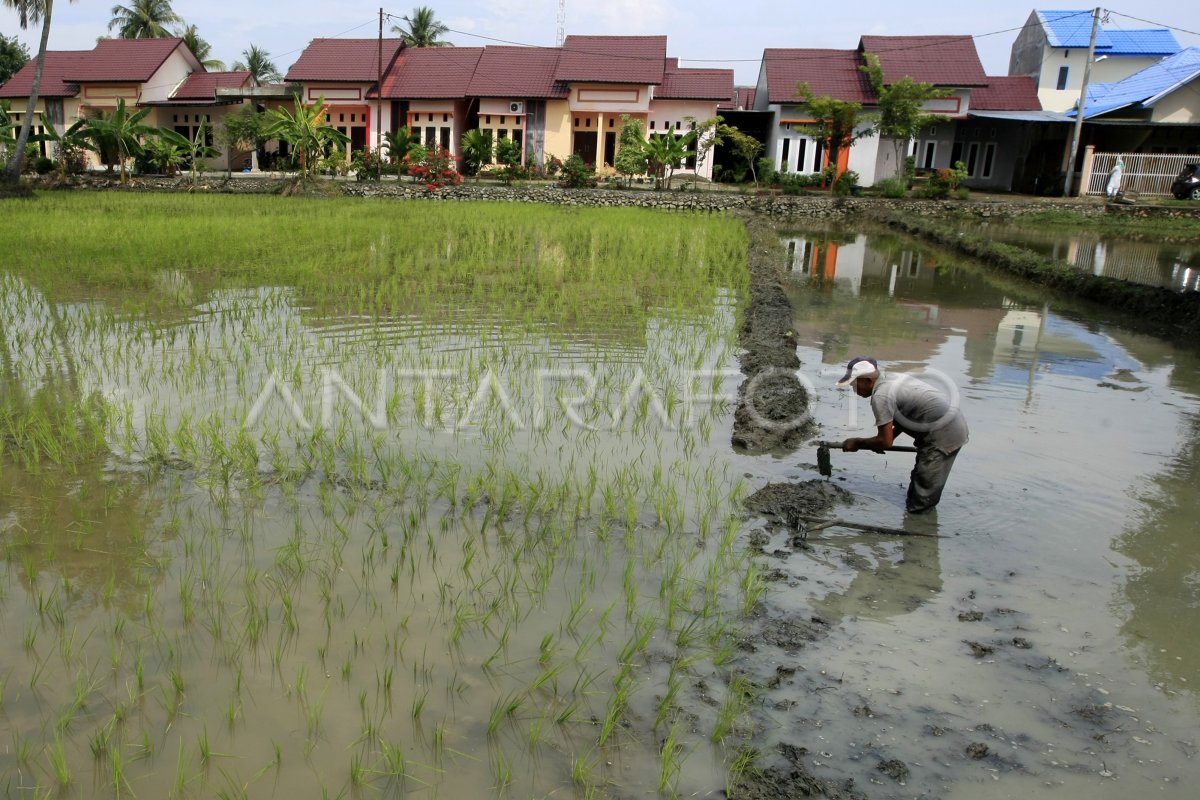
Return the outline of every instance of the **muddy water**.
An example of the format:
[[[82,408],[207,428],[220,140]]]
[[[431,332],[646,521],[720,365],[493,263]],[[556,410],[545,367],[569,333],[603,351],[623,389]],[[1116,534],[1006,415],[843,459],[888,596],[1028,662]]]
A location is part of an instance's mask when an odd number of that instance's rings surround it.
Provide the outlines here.
[[[798,763],[823,781],[850,781],[868,797],[1012,798],[1194,797],[1200,772],[1200,568],[1200,377],[1197,350],[1062,313],[1053,301],[1009,297],[977,269],[887,235],[801,231],[784,237],[801,361],[819,390],[814,412],[826,439],[862,434],[872,427],[867,403],[829,388],[849,356],[871,354],[896,371],[937,370],[954,379],[972,438],[959,458],[936,517],[921,528],[942,538],[878,537],[832,527],[801,543],[767,527],[767,551],[781,567],[774,609],[827,633],[806,646],[760,651],[757,677],[770,687],[761,709],[770,764]],[[834,480],[857,495],[858,503],[836,512],[846,519],[893,527],[904,525],[903,498],[912,456],[834,453]],[[752,467],[756,480],[816,478],[814,451]]]

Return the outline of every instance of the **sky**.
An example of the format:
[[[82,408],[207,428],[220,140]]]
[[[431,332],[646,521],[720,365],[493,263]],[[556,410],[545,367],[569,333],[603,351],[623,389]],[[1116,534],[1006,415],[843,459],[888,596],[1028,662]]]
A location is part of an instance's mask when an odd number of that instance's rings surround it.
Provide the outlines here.
[[[737,84],[755,85],[764,47],[856,48],[860,35],[973,35],[987,74],[1007,75],[1010,47],[1034,6],[1008,2],[974,2],[970,0],[924,0],[920,3],[873,0],[858,0],[851,5],[770,0],[608,0],[604,2],[565,0],[567,34],[668,35],[668,56],[684,59],[684,66],[733,68]],[[319,37],[376,37],[378,30],[379,0],[370,3],[305,0],[174,0],[172,8],[213,45],[213,56],[231,65],[251,43],[267,50],[281,71],[285,72],[311,39]],[[556,44],[558,0],[490,0],[484,3],[461,0],[423,0],[453,32],[446,37],[457,46],[479,46],[504,42],[542,46]],[[1200,5],[1176,0],[1120,0],[1127,5],[1113,9],[1107,28],[1173,27],[1182,46],[1200,46],[1200,10]],[[50,49],[91,49],[97,38],[106,34],[113,4],[94,0],[55,3]],[[35,54],[40,30],[21,31],[15,13],[5,7],[0,10],[0,33],[17,37]],[[383,4],[385,12],[397,18],[386,23],[385,31],[414,7]],[[1087,8],[1059,2],[1045,8]]]

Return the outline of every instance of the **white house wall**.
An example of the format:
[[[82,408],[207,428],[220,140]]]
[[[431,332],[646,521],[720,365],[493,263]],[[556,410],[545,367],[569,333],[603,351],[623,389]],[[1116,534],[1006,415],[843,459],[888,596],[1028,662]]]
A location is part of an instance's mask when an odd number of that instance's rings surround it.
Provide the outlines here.
[[[872,134],[858,139],[851,147],[847,167],[859,175],[859,185],[866,186],[871,186],[875,184],[876,180],[881,141],[879,136]],[[863,123],[856,127],[856,134],[860,134],[870,129],[870,123]],[[887,148],[890,152],[893,148],[889,144]]]
[[[200,69],[199,63],[187,53],[186,48],[181,46],[176,48],[146,83],[141,85],[138,100],[143,103],[153,103],[166,101],[190,74]]]

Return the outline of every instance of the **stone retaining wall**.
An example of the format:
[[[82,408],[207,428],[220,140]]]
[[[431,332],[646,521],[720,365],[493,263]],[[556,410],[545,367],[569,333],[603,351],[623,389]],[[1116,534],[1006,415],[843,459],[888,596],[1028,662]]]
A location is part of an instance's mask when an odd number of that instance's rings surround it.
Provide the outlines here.
[[[790,196],[716,191],[695,192],[635,190],[583,189],[575,190],[546,185],[515,187],[469,183],[433,191],[413,183],[332,181],[347,196],[441,201],[479,200],[598,207],[625,206],[700,212],[744,210],[780,218],[859,219],[883,210],[921,218],[941,218],[969,214],[981,218],[1010,218],[1057,209],[1094,217],[1110,214],[1141,217],[1200,218],[1200,202],[1194,207],[1179,207],[1107,205],[1092,202],[1025,199],[986,201],[960,201],[864,197],[836,198],[819,195]],[[188,178],[137,177],[129,186],[121,187],[114,176],[88,175],[57,182],[33,181],[35,187],[91,190],[210,192],[246,194],[279,194],[291,180],[268,177],[242,177],[207,176],[193,189]]]

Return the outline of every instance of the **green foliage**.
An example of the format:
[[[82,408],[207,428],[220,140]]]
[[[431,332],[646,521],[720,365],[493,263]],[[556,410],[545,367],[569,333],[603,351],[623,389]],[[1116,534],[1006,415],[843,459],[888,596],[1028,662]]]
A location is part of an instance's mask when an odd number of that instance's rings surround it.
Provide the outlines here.
[[[243,51],[241,60],[234,62],[233,71],[249,71],[256,83],[262,84],[267,83],[276,83],[282,81],[282,75],[266,50],[253,44]]]
[[[876,188],[883,197],[894,199],[904,198],[907,194],[907,181],[902,177],[889,177],[881,180],[875,183]]]
[[[945,168],[936,170],[932,173],[928,184],[921,192],[922,196],[931,199],[940,199],[949,197],[968,176],[966,168],[962,161],[957,161],[952,168]]]
[[[776,168],[773,159],[767,156],[763,156],[757,160],[756,169],[757,181],[767,185],[773,185],[779,182],[781,174]]]
[[[867,63],[859,69],[867,75],[877,99],[878,115],[874,120],[872,130],[882,138],[892,139],[898,168],[903,153],[909,142],[919,134],[922,129],[946,119],[943,115],[931,114],[923,110],[923,105],[931,100],[950,96],[950,92],[927,83],[917,82],[907,75],[891,83],[885,83],[882,69],[877,55],[867,52],[864,57]]]
[[[388,152],[388,160],[394,164],[400,164],[419,142],[411,128],[401,127],[395,130],[384,133],[384,139]]]
[[[166,38],[174,35],[171,27],[184,24],[182,18],[172,10],[169,0],[134,0],[129,6],[116,5],[112,9],[112,18],[108,26],[109,31],[116,30],[120,39],[139,39]]]
[[[11,37],[0,34],[0,84],[4,83],[25,65],[29,61],[30,57],[28,50],[23,43],[19,42],[15,36]]]
[[[621,117],[622,124],[618,135],[617,151],[614,161],[614,168],[621,174],[625,176],[627,185],[631,182],[633,176],[644,174],[647,170],[647,163],[646,142],[644,128],[641,120],[634,119],[624,113]]]
[[[859,177],[858,173],[852,170],[845,170],[834,182],[832,188],[832,193],[836,196],[843,197],[858,193],[858,185]]]
[[[492,134],[490,130],[476,128],[465,132],[461,140],[464,172],[468,175],[476,175],[484,164],[491,164],[493,149]]]
[[[427,7],[418,7],[413,9],[412,14],[401,17],[406,26],[396,25],[392,26],[392,32],[399,34],[407,47],[421,48],[428,47],[449,47],[453,44],[438,38],[449,32],[449,27],[436,19],[434,9]]]
[[[202,120],[196,129],[194,136],[190,141],[185,139],[187,146],[188,159],[191,170],[191,182],[195,185],[198,167],[202,167],[201,160],[215,157],[220,155],[220,150],[208,144],[209,134],[208,123]]]
[[[817,96],[806,81],[797,86],[797,96],[807,108],[810,115],[817,121],[802,128],[808,134],[826,143],[829,164],[834,165],[838,164],[841,152],[851,147],[855,141],[872,133],[871,129],[858,130],[862,105],[856,102],[841,100],[827,95]]]
[[[462,176],[455,168],[455,160],[450,151],[436,144],[435,146],[423,151],[420,161],[409,166],[408,172],[418,183],[424,183],[428,190],[434,191],[448,185],[458,185],[462,181]]]
[[[169,175],[177,172],[191,146],[188,139],[173,130],[163,128],[155,131],[153,135],[148,136],[143,143],[142,148],[144,153],[158,174]]]
[[[381,178],[384,169],[385,159],[380,149],[361,149],[353,152],[350,164],[350,169],[355,172],[357,180],[362,181],[366,180],[377,181]]]
[[[328,124],[324,97],[319,97],[313,105],[305,106],[297,94],[294,98],[294,110],[290,111],[286,108],[274,109],[267,112],[267,123],[263,131],[265,138],[277,138],[288,143],[297,153],[298,163],[302,178],[308,177],[314,168],[330,169],[328,164],[317,167],[327,150],[342,147],[349,142],[349,137]]]
[[[223,61],[211,57],[212,45],[200,36],[196,24],[185,25],[178,35],[207,70],[214,71],[225,71],[225,65]]]
[[[751,136],[739,130],[735,127],[729,126],[725,133],[726,138],[730,143],[735,154],[747,163],[756,187],[759,181],[756,170],[756,163],[764,147],[763,143]]]
[[[671,133],[651,136],[645,147],[647,166],[650,174],[654,175],[656,189],[666,188],[670,189],[674,170],[678,168],[683,160],[695,156],[696,152],[691,149],[695,142],[695,133],[691,131],[681,136]]]
[[[85,151],[94,149],[88,140],[85,130],[86,120],[77,120],[60,135],[48,117],[44,114],[40,117],[43,133],[33,137],[33,141],[45,141],[53,143],[57,168],[65,174],[77,174],[82,172],[86,165]]]
[[[116,109],[110,114],[99,114],[86,119],[84,128],[89,140],[111,168],[113,161],[119,164],[121,184],[127,183],[126,162],[142,153],[141,139],[152,134],[155,129],[142,123],[153,109],[145,108],[129,114],[123,98],[118,100]]]
[[[496,147],[496,161],[505,167],[501,172],[501,176],[507,185],[511,184],[514,174],[514,168],[518,167],[521,159],[521,145],[514,139],[506,137],[498,140]]]
[[[575,152],[561,165],[561,185],[567,188],[589,188],[597,186],[594,167],[586,163],[579,154]]]

